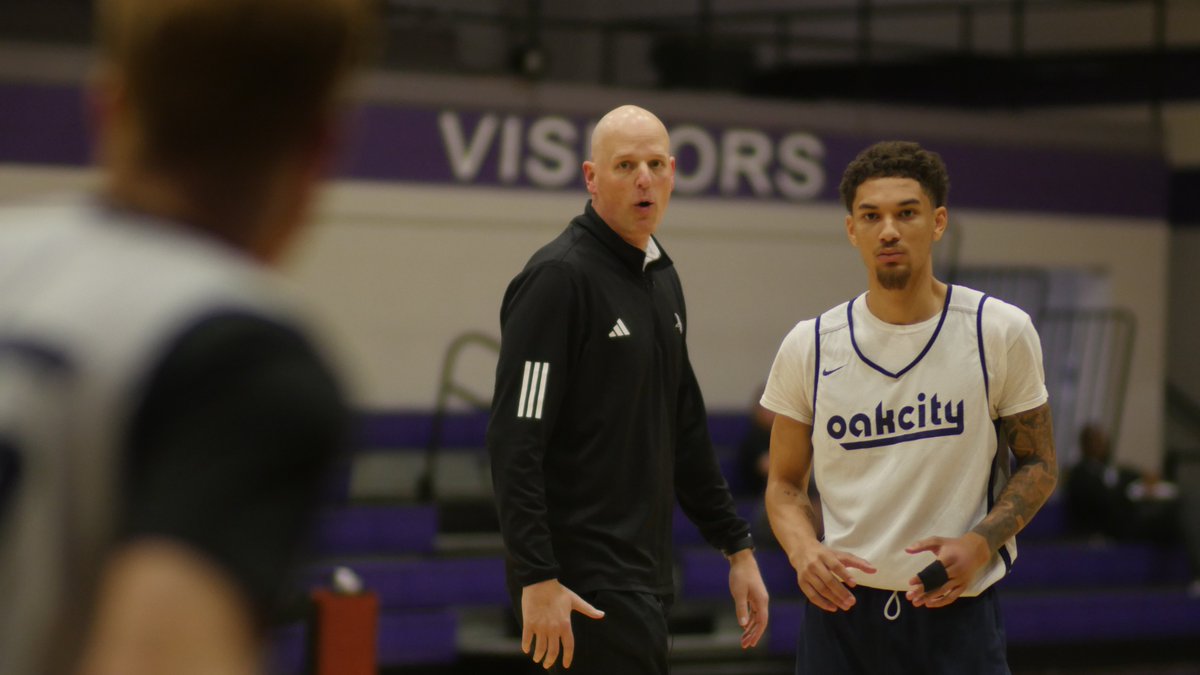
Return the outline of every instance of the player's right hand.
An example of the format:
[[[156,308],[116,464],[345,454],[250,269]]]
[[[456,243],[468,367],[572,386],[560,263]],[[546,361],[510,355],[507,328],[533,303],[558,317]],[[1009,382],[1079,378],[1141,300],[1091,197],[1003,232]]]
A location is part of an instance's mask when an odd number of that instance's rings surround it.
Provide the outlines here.
[[[602,619],[605,615],[555,579],[551,579],[524,587],[521,598],[523,626],[521,649],[526,654],[531,654],[533,661],[541,664],[546,669],[551,668],[560,655],[563,668],[569,668],[573,659],[574,641],[571,625],[571,612],[576,611],[592,619]]]
[[[790,560],[796,570],[798,585],[810,602],[826,611],[849,610],[855,603],[855,598],[849,589],[857,585],[849,569],[854,568],[871,574],[877,571],[869,562],[851,554],[834,550],[822,544],[815,542]]]

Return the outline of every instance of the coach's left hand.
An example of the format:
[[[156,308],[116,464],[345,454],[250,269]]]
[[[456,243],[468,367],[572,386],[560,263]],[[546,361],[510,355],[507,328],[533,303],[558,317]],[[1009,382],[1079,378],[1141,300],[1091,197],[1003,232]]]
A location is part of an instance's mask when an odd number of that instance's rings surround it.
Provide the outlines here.
[[[769,596],[752,551],[747,549],[735,553],[728,557],[730,564],[729,584],[739,625],[743,628],[741,643],[743,650],[757,645],[767,626],[769,618],[768,608]]]
[[[940,587],[931,591],[926,591],[919,577],[915,575],[909,580],[910,589],[906,592],[907,599],[916,607],[927,606],[933,608],[946,606],[957,600],[968,587],[978,571],[986,565],[991,556],[986,540],[979,534],[969,532],[959,538],[927,537],[904,549],[911,555],[927,551],[934,553],[946,568],[948,581]]]

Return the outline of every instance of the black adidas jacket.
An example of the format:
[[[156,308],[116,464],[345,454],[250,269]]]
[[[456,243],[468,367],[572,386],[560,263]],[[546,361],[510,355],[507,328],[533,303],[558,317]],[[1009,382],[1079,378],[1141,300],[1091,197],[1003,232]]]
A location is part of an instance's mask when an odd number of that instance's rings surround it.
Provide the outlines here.
[[[510,585],[515,589],[554,577],[577,592],[605,589],[637,590],[659,594],[672,593],[672,519],[675,497],[709,543],[728,553],[750,547],[749,525],[736,514],[728,487],[716,463],[708,432],[704,403],[688,358],[685,340],[687,320],[680,280],[665,252],[643,272],[644,252],[625,242],[588,205],[561,235],[537,252],[507,288],[501,311],[502,340],[488,435],[497,505],[508,556]]]

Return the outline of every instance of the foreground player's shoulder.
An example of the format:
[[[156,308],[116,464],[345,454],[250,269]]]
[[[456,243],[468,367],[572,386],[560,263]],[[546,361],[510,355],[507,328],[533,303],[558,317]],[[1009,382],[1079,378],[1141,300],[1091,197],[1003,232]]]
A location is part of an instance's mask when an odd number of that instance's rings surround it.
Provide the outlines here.
[[[280,421],[290,418],[292,425],[329,423],[336,427],[343,424],[346,404],[330,358],[320,341],[301,323],[283,317],[242,308],[231,308],[199,316],[173,339],[152,373],[150,389],[164,395],[150,399],[164,401],[177,394],[179,401],[201,398],[219,390],[253,392],[243,403],[240,410],[274,411]],[[207,387],[197,387],[196,382],[207,382]],[[193,407],[185,403],[181,408]]]

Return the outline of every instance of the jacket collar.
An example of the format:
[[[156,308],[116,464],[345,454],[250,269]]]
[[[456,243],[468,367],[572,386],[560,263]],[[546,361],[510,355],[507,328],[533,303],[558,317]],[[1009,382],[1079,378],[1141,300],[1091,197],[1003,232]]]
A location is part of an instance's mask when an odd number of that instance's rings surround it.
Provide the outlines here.
[[[669,266],[673,263],[659,241],[655,238],[661,255],[658,259],[645,266],[645,252],[622,239],[595,211],[590,200],[587,201],[584,213],[574,219],[573,224],[577,224],[599,240],[627,268],[636,275],[642,276],[644,265],[647,271]]]

